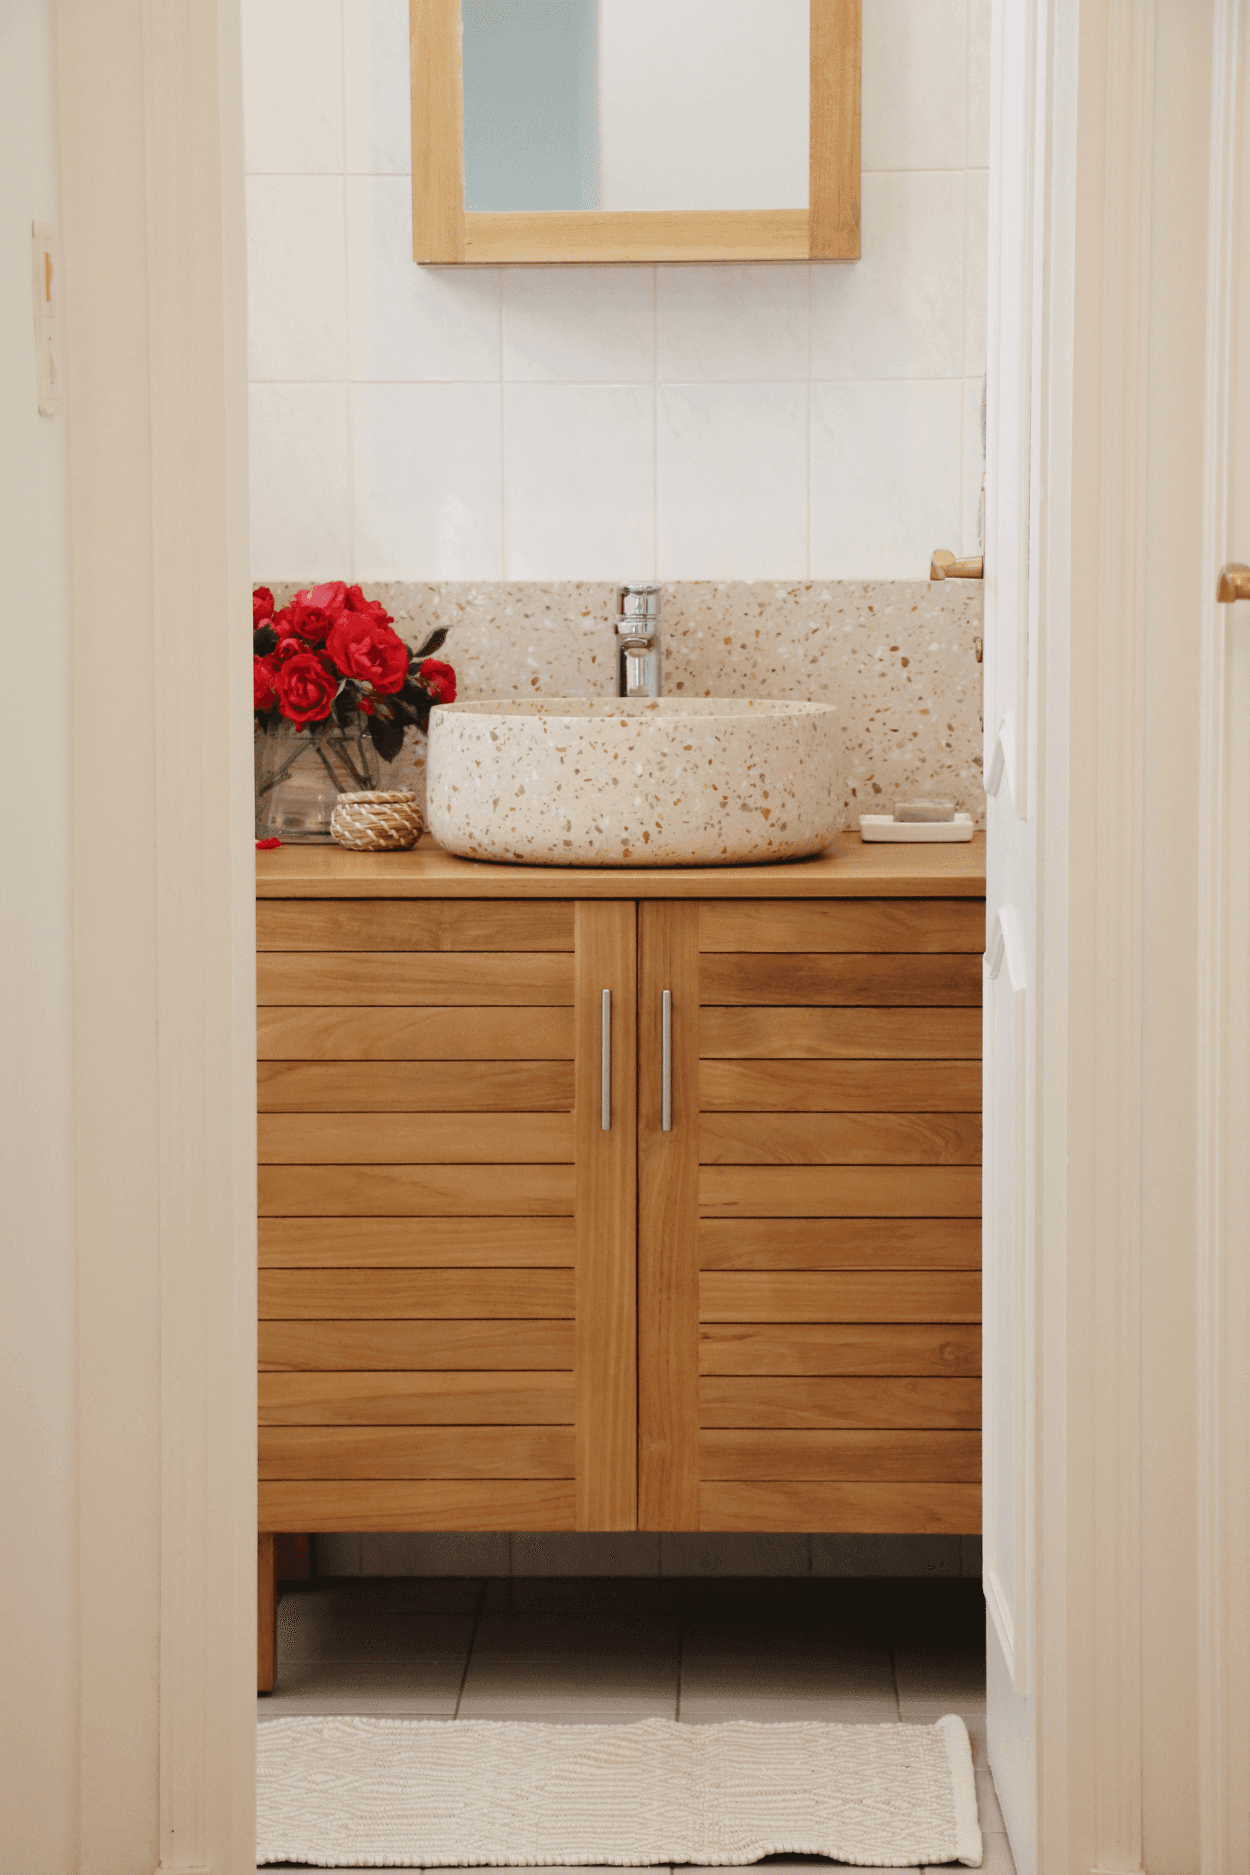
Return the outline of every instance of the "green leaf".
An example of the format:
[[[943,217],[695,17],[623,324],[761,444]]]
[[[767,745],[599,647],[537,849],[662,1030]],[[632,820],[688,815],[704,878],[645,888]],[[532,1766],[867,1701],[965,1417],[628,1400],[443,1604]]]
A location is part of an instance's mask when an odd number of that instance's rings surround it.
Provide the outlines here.
[[[449,634],[447,628],[440,627],[433,631],[419,649],[413,653],[413,659],[418,663],[441,647]]]
[[[404,737],[404,724],[394,712],[387,718],[376,712],[368,720],[368,730],[380,757],[387,762],[394,761],[402,749]]]

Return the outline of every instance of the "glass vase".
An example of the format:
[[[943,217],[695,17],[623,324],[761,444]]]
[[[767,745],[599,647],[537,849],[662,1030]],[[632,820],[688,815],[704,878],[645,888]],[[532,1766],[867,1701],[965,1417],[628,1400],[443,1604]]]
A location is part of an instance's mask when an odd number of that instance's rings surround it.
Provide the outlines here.
[[[280,716],[268,728],[257,728],[255,747],[256,839],[278,838],[285,843],[331,843],[331,813],[341,793],[377,789],[381,762],[367,730],[365,716],[361,714],[346,728],[330,720],[300,729]]]

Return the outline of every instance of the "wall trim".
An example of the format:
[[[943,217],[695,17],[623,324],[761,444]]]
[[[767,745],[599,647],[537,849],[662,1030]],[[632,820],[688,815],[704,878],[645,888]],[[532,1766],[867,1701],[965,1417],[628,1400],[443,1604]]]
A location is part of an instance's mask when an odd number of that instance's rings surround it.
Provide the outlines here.
[[[1146,561],[1155,0],[1113,0],[1108,9],[1105,122],[1100,441],[1102,464],[1098,521],[1097,747],[1094,945],[1093,1290],[1098,1352],[1094,1378],[1094,1576],[1096,1673],[1095,1862],[1120,1869],[1138,1869],[1142,1859],[1142,1613],[1141,1244],[1143,925],[1143,834]]]
[[[1246,1064],[1250,1048],[1250,976],[1243,951],[1250,908],[1250,844],[1242,828],[1250,766],[1246,732],[1250,621],[1245,608],[1214,603],[1220,563],[1250,550],[1238,533],[1248,521],[1244,494],[1234,516],[1233,465],[1244,475],[1246,447],[1236,448],[1235,417],[1245,411],[1246,387],[1237,381],[1237,324],[1245,318],[1238,287],[1248,259],[1241,228],[1244,215],[1247,71],[1243,7],[1234,0],[1217,0],[1214,17],[1206,368],[1199,816],[1199,932],[1197,1093],[1198,1495],[1199,1803],[1203,1875],[1235,1875],[1250,1862],[1250,1692],[1250,1541],[1246,1503],[1248,1393],[1244,1373],[1250,1309],[1246,1272],[1250,1186],[1244,1166],[1249,1107]]]

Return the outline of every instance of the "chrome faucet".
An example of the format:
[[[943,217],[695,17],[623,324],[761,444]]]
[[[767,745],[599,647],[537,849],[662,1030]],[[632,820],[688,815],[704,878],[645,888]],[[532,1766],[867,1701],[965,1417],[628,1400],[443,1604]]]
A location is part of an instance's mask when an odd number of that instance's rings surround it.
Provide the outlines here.
[[[617,654],[618,696],[630,698],[659,698],[662,693],[661,644],[659,634],[660,588],[655,586],[621,586],[617,593]]]

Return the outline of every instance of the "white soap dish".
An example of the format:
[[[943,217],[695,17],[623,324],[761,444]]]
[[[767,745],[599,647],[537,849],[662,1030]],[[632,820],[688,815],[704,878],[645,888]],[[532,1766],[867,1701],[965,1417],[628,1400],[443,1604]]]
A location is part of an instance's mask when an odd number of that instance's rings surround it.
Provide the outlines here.
[[[893,814],[866,814],[859,817],[861,839],[865,842],[964,842],[972,840],[974,828],[972,818],[968,813],[958,812],[951,821],[896,821]]]

